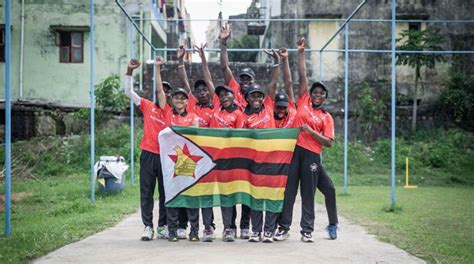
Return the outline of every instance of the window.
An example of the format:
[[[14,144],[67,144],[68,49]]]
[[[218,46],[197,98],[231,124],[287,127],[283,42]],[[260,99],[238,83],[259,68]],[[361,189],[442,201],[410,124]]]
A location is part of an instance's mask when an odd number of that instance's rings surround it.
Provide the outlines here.
[[[0,28],[0,62],[5,62],[5,26],[3,25],[4,26]]]
[[[58,31],[56,35],[56,43],[59,47],[59,63],[83,63],[83,32]]]

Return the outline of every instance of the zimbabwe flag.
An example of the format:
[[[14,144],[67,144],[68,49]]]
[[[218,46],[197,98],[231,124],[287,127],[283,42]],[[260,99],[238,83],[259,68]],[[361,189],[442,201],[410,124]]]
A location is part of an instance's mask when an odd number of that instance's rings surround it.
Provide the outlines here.
[[[230,207],[242,203],[256,210],[275,212],[281,212],[283,204],[284,193],[290,165],[299,129],[225,129],[185,127],[170,127],[160,132],[159,136],[160,152],[163,173],[165,193],[165,206],[170,207],[203,208],[218,206]]]

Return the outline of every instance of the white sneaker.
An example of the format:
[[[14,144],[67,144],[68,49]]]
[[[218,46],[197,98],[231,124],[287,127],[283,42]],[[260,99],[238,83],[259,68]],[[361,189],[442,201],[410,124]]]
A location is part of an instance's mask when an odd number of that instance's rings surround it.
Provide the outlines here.
[[[261,240],[261,233],[259,232],[252,232],[252,233],[249,239],[247,240],[250,242],[260,242]]]
[[[187,239],[186,229],[183,229],[181,228],[177,230],[178,238],[179,239]]]
[[[249,233],[249,229],[241,229],[240,236],[241,239],[249,239],[250,237]]]
[[[314,242],[314,240],[311,233],[302,233],[301,241],[303,242],[307,242],[310,243]]]
[[[148,226],[146,226],[141,237],[141,240],[144,241],[149,241],[153,239],[154,231],[152,227]]]
[[[168,239],[169,235],[168,229],[166,225],[162,226],[159,226],[156,231],[156,238],[159,239]]]
[[[275,234],[273,238],[275,242],[276,241],[282,241],[286,240],[289,236],[288,230],[280,229],[275,233]]]
[[[264,232],[263,238],[262,242],[267,243],[272,243],[273,241],[273,233],[269,232]]]

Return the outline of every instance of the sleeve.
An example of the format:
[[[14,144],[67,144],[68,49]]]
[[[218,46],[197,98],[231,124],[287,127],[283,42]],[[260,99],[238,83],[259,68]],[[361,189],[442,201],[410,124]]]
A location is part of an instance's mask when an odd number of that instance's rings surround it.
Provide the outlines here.
[[[140,110],[141,110],[143,114],[144,113],[148,110],[149,106],[149,104],[150,100],[149,102],[148,100],[144,98],[140,98],[140,100],[138,106]]]
[[[194,112],[194,107],[197,103],[197,100],[191,91],[188,94],[188,103],[186,109],[189,112]]]
[[[326,114],[325,119],[324,117],[324,122],[323,135],[332,139],[333,140],[335,139],[334,130],[334,122],[332,117],[330,114]]]
[[[269,97],[271,96],[266,96],[263,102],[265,106],[268,110],[269,111],[273,113],[275,104],[274,100],[271,98]]]
[[[138,106],[141,102],[140,97],[132,88],[133,79],[132,76],[125,75],[124,88],[124,90],[126,95],[131,99],[132,99],[133,103]]]
[[[300,107],[304,105],[310,104],[311,102],[310,95],[309,97],[309,93],[307,90],[303,96],[298,96],[297,100],[299,108]]]
[[[290,100],[289,103],[289,105],[288,105],[290,109],[296,110],[296,106],[294,101],[292,100]]]
[[[219,98],[215,93],[212,96],[212,103],[214,106],[216,108],[220,107],[220,103]]]
[[[237,101],[239,106],[242,108],[244,108],[247,103],[245,99],[240,90],[240,86],[234,78],[233,77],[229,83],[229,87],[232,89],[233,93],[234,91],[235,101]]]

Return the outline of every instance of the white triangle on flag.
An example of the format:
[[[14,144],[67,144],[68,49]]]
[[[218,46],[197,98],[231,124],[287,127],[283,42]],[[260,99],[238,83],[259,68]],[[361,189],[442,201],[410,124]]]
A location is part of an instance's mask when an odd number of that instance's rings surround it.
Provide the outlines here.
[[[165,203],[169,202],[179,194],[193,185],[210,171],[211,171],[216,164],[215,164],[210,156],[203,151],[191,141],[174,132],[171,128],[168,127],[159,133],[160,154],[163,176],[163,180],[165,192]],[[179,162],[175,162],[179,155],[183,155],[183,151],[187,152],[187,156],[180,156]],[[190,161],[194,159],[195,161]]]

